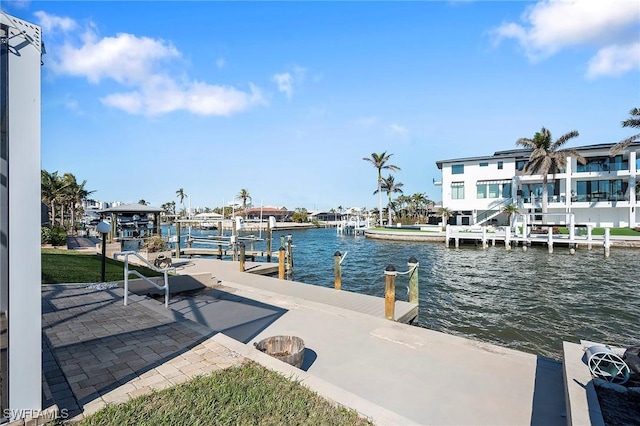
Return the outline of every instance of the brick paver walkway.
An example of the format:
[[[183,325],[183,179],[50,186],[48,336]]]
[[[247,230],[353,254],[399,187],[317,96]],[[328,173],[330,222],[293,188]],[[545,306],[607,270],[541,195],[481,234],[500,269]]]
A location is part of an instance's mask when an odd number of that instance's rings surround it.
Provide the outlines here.
[[[130,295],[128,307],[123,305],[122,289],[116,288],[98,289],[94,286],[84,285],[44,285],[42,295],[43,362],[43,404],[45,408],[56,404],[60,412],[68,412],[70,417],[78,418],[95,411],[109,402],[118,403],[130,398],[186,381],[193,377],[244,362],[244,358],[211,339],[214,331],[179,317],[171,311],[164,308],[160,302],[140,296]]]

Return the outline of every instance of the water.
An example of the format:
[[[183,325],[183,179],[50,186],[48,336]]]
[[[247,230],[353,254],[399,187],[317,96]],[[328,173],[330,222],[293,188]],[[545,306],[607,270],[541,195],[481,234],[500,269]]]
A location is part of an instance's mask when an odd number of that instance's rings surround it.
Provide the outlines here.
[[[337,235],[335,228],[273,232],[273,251],[280,247],[280,235],[292,235],[294,263],[293,280],[333,288],[335,251],[347,254],[342,264],[342,290],[384,297],[384,268],[391,263],[400,273],[408,270],[407,260],[414,256],[419,262],[419,326],[557,359],[562,359],[562,341],[578,343],[582,339],[623,346],[640,344],[640,274],[636,269],[639,250],[612,247],[610,258],[604,258],[602,248],[579,249],[574,256],[560,246],[550,255],[545,247],[533,247],[524,253],[519,247],[507,252],[502,245],[485,249],[473,246],[463,246],[459,249],[445,247],[443,243],[416,243],[372,240],[361,236]],[[408,300],[408,275],[398,275],[396,282],[396,297],[400,300]],[[216,232],[192,231],[204,235],[215,235]],[[266,242],[256,243],[256,249],[264,249]]]

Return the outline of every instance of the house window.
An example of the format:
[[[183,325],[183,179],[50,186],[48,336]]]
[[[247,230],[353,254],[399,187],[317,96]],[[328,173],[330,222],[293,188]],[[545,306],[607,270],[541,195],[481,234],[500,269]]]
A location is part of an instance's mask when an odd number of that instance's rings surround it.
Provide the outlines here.
[[[502,168],[503,170],[503,161],[498,161],[497,164],[497,168],[501,170]]]
[[[464,199],[464,183],[462,182],[454,182],[452,183],[451,192],[451,198],[454,199]]]
[[[491,198],[498,198],[499,196],[499,187],[500,185],[496,183],[493,183],[488,185],[489,190],[488,193],[488,197]]]
[[[488,166],[488,162],[480,162],[479,165],[481,167],[486,167]]]
[[[457,165],[452,165],[452,174],[463,174],[464,172],[464,165],[462,164],[455,164]]]
[[[511,193],[512,188],[511,183],[504,183],[502,189],[502,198],[509,198],[512,196]]]
[[[487,198],[487,185],[485,184],[479,184],[481,185],[477,185],[477,197],[478,199],[482,199]]]
[[[523,171],[524,168],[528,161],[529,160],[517,160],[516,163],[516,170],[519,171]]]

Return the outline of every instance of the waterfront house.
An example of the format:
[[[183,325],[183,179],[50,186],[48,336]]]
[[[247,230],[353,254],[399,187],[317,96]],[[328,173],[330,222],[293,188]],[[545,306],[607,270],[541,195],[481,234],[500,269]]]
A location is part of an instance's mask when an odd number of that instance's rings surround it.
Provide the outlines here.
[[[554,176],[548,175],[548,211],[547,224],[567,225],[572,215],[574,223],[599,227],[637,227],[639,222],[637,188],[638,161],[636,152],[640,149],[640,142],[636,142],[615,156],[610,156],[609,151],[616,144],[599,144],[573,148],[587,160],[586,164],[581,164],[574,158],[567,157],[567,167]],[[521,213],[540,214],[542,210],[542,176],[526,174],[523,170],[531,152],[528,148],[494,152],[491,156],[460,158],[437,161],[436,165],[441,171],[441,180],[433,183],[442,187],[442,206],[450,210],[449,223],[455,225],[507,224],[507,216],[501,211],[508,205],[515,204]],[[540,220],[540,215],[533,218]]]

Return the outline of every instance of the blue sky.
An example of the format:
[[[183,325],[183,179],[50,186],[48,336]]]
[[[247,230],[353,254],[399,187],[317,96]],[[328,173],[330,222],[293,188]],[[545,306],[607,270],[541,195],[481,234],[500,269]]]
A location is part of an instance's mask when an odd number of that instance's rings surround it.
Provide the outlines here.
[[[401,2],[248,2],[2,1],[2,11],[42,26],[47,52],[42,69],[42,169],[74,174],[98,200],[132,202],[143,199],[155,206],[177,200],[176,191],[181,187],[190,198],[192,207],[215,207],[231,201],[244,187],[257,205],[329,210],[338,206],[377,208],[376,170],[361,158],[386,151],[401,170],[393,175],[408,196],[419,191],[439,202],[442,190],[431,182],[440,178],[436,160],[483,155],[515,147],[517,138],[530,137],[544,125],[556,137],[575,129],[581,133],[569,146],[619,142],[633,133],[620,125],[632,108],[640,106],[640,3],[620,1],[599,2],[445,1]]]

